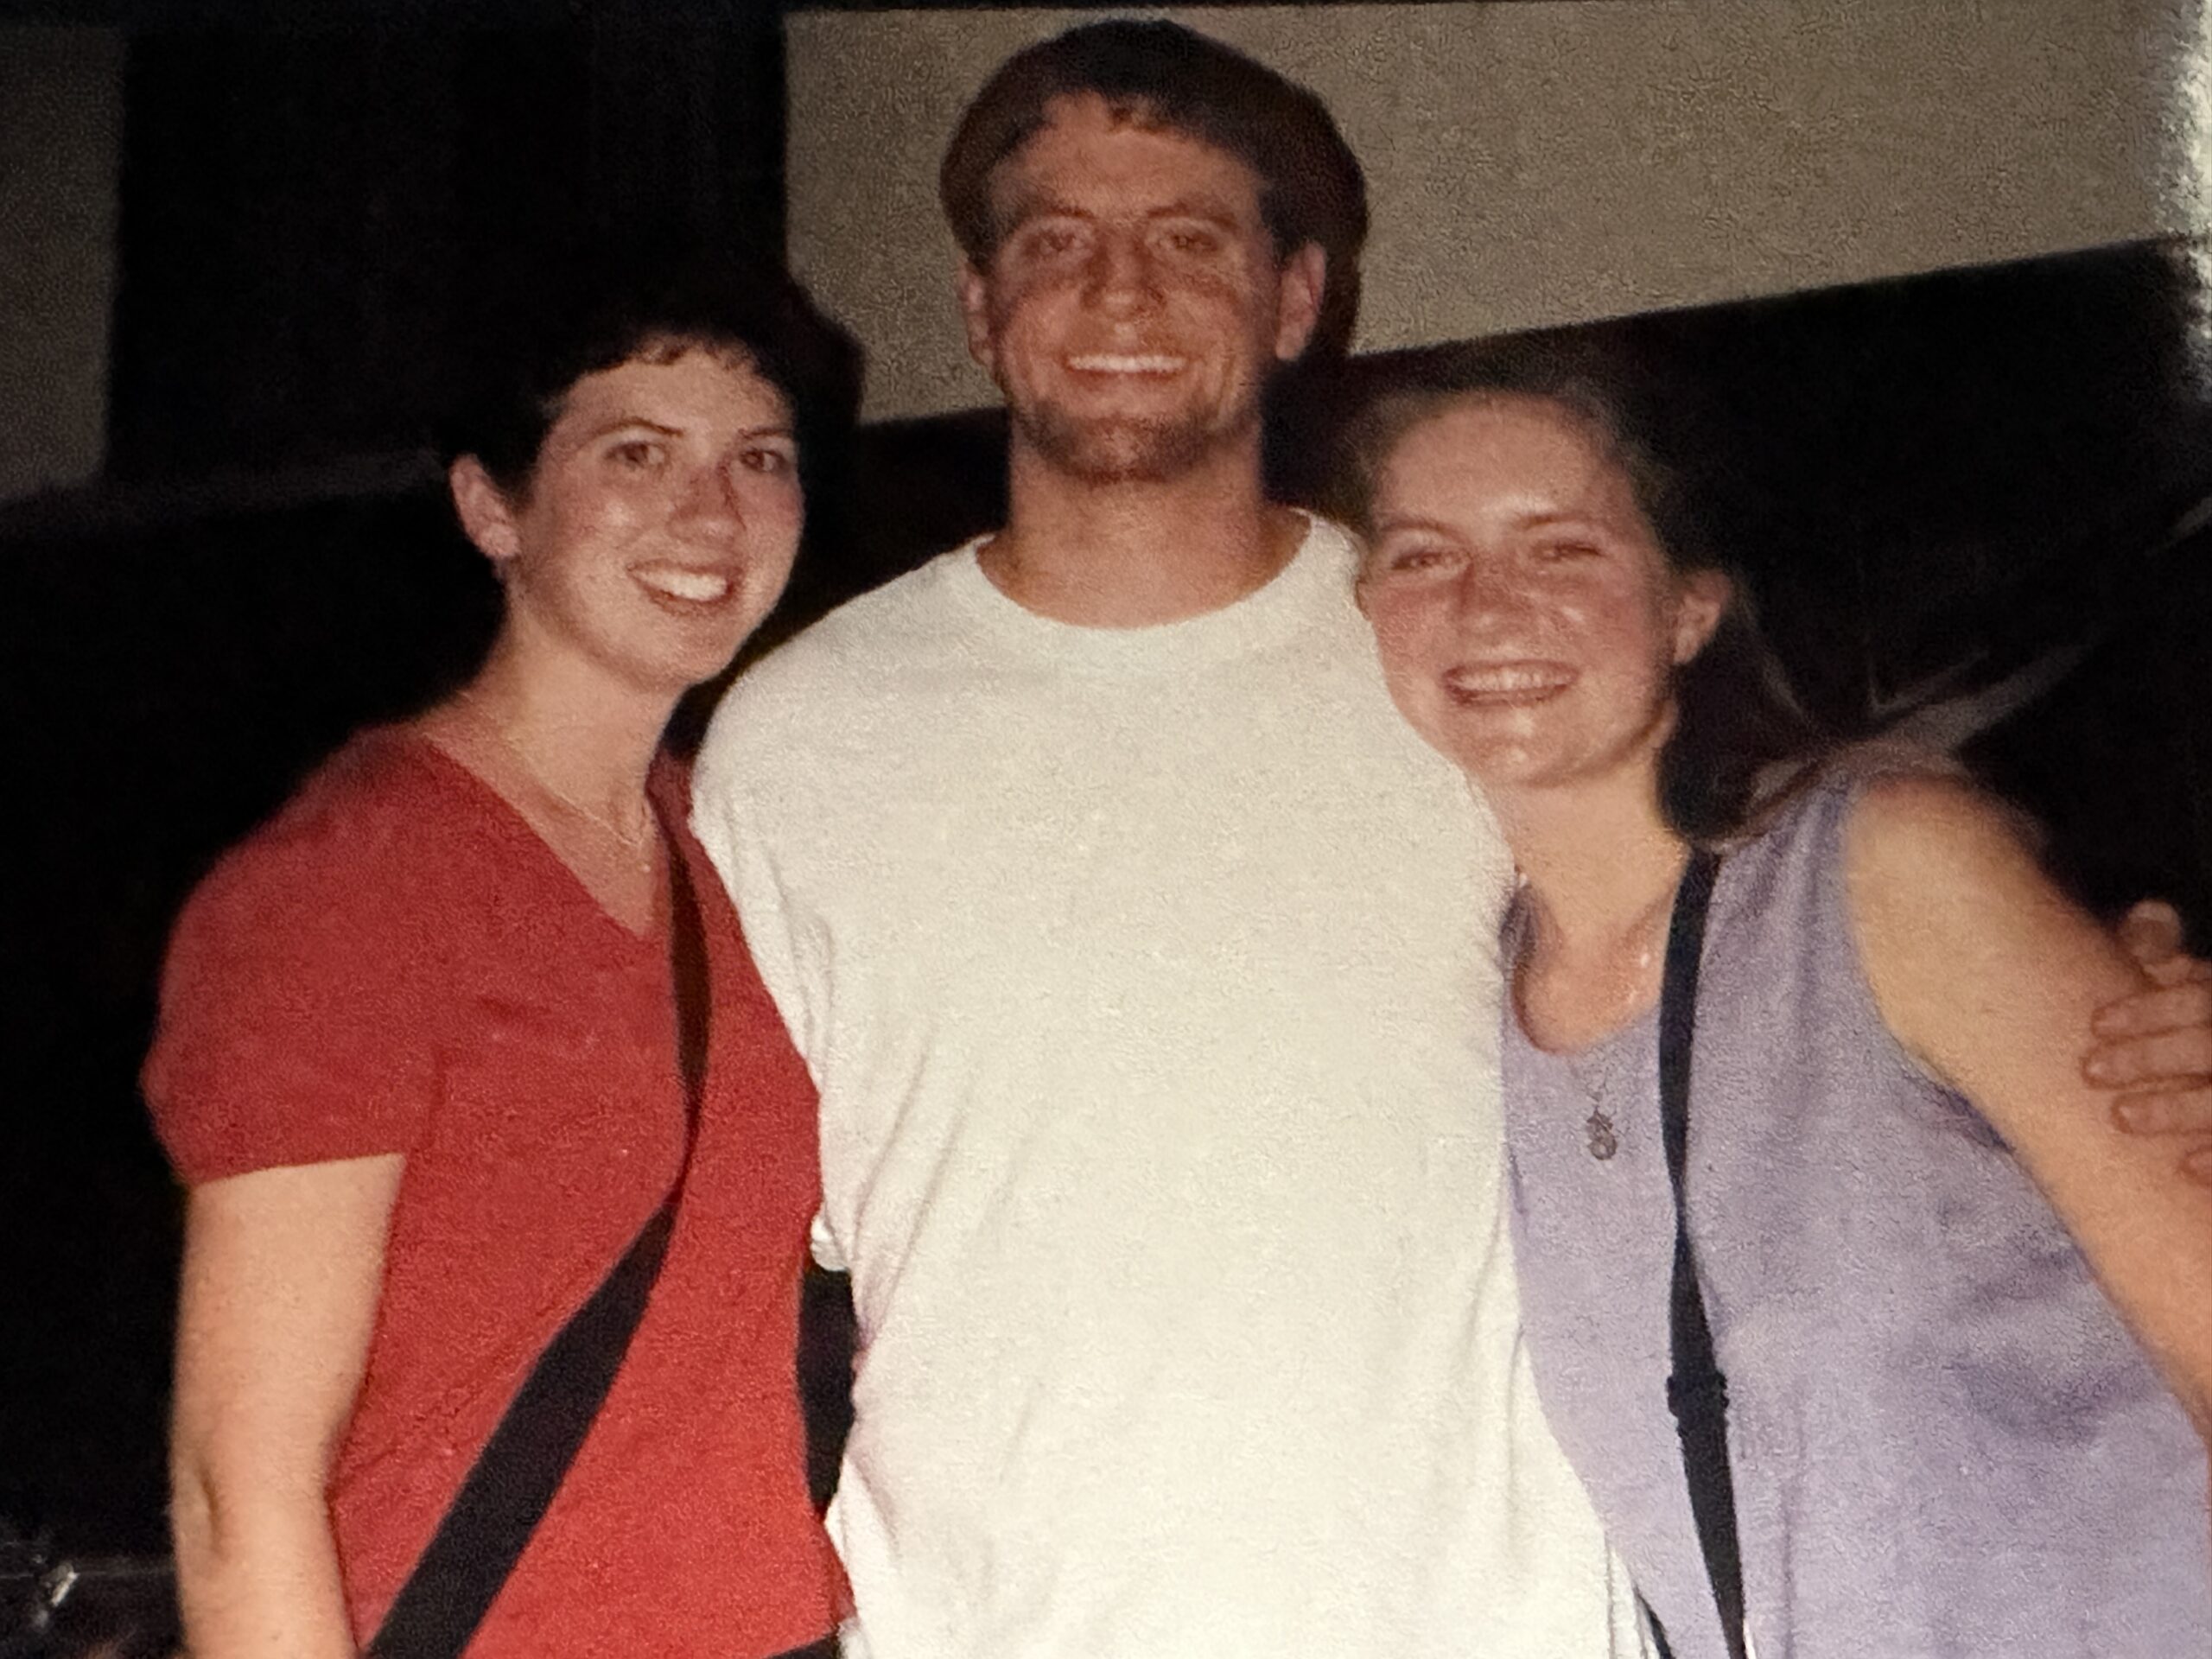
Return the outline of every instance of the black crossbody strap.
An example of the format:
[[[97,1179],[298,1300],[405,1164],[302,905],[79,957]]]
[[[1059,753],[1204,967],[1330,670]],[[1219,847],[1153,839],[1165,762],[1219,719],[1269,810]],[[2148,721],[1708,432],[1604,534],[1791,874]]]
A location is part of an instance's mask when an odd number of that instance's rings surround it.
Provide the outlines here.
[[[678,1062],[686,1102],[685,1141],[672,1189],[594,1293],[546,1345],[478,1458],[367,1649],[368,1659],[454,1659],[464,1651],[550,1505],[608,1393],[645,1309],[666,1252],[696,1141],[707,1056],[709,985],[702,925],[680,839],[664,821],[663,832],[671,892],[671,954],[675,994]]]
[[[1727,1386],[1715,1354],[1687,1223],[1686,1177],[1691,1057],[1705,924],[1719,859],[1708,850],[1693,855],[1676,893],[1663,968],[1658,1055],[1663,1147],[1675,1205],[1675,1230],[1670,1288],[1670,1375],[1667,1386],[1669,1409],[1675,1419],[1692,1513],[1728,1652],[1733,1659],[1745,1659],[1745,1598],[1726,1429]],[[1651,1620],[1662,1654],[1669,1652],[1664,1632]]]

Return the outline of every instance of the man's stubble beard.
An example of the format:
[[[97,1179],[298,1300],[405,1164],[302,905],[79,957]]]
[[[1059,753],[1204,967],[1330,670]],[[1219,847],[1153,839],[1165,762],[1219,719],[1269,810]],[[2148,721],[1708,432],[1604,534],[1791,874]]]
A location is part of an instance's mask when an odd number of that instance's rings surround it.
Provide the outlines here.
[[[1110,416],[1083,418],[1048,403],[1038,407],[1011,409],[1011,418],[1018,435],[1053,470],[1088,484],[1166,483],[1185,475],[1256,426],[1260,416],[1256,407],[1223,424],[1198,412],[1150,419]]]

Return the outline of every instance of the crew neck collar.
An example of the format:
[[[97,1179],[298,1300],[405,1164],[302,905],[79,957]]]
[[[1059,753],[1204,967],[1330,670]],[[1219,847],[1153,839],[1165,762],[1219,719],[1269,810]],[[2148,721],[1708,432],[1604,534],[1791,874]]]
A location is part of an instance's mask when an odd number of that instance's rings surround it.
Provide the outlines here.
[[[1315,590],[1334,585],[1347,609],[1351,607],[1351,550],[1346,533],[1331,522],[1300,510],[1307,529],[1290,559],[1266,583],[1224,607],[1172,621],[1127,628],[1070,623],[1033,612],[1003,593],[982,569],[977,555],[990,537],[981,535],[948,555],[946,574],[949,589],[971,620],[1005,645],[1070,666],[1089,666],[1105,671],[1129,670],[1241,654],[1287,636],[1310,619]]]

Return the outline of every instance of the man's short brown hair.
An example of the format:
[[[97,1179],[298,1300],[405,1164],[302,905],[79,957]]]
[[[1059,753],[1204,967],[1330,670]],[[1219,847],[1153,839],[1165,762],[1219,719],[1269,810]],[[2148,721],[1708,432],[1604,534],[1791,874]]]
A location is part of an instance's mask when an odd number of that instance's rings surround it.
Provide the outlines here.
[[[1313,243],[1326,255],[1326,285],[1309,357],[1340,356],[1349,346],[1358,303],[1360,254],[1369,224],[1363,175],[1322,100],[1256,60],[1204,35],[1169,22],[1110,21],[1077,28],[1019,52],[1001,67],[966,110],[943,159],[939,198],[962,251],[979,270],[987,265],[1003,232],[994,213],[989,185],[994,170],[1046,124],[1053,99],[1087,94],[1097,96],[1123,119],[1186,134],[1235,156],[1252,168],[1261,181],[1260,210],[1281,257]]]

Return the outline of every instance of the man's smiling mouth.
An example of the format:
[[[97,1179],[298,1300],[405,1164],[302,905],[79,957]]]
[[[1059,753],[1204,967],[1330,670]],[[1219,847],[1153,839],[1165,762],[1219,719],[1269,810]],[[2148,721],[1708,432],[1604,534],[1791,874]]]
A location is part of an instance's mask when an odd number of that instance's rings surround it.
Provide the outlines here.
[[[1090,353],[1071,356],[1065,360],[1069,368],[1079,373],[1160,377],[1170,376],[1180,372],[1189,360],[1175,354],[1155,353]]]

